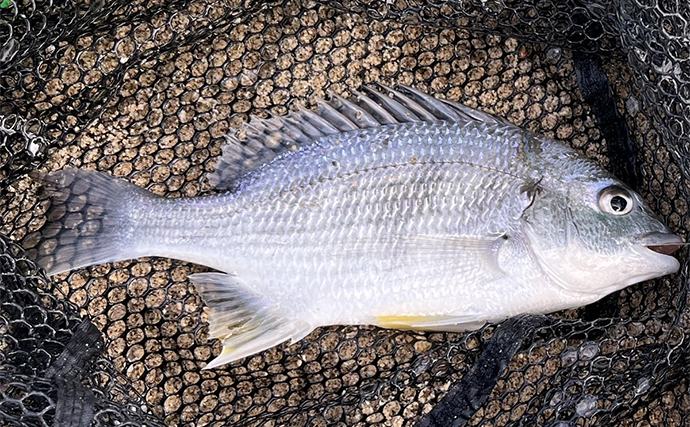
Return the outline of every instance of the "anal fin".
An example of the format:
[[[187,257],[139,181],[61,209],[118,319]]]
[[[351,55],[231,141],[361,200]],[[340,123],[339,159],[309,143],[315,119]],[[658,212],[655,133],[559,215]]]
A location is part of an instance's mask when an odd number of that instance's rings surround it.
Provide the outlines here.
[[[313,328],[305,322],[294,319],[287,319],[281,316],[277,306],[246,290],[240,280],[236,277],[220,273],[200,273],[191,275],[189,279],[197,288],[202,298],[211,310],[209,330],[209,337],[220,339],[223,344],[223,351],[203,369],[209,369],[223,365],[263,351],[289,340],[296,342],[305,337]]]

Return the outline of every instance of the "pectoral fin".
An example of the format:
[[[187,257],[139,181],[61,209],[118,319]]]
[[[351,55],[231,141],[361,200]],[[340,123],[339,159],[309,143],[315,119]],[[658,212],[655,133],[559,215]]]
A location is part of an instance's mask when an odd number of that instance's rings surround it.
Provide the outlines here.
[[[477,283],[485,283],[505,275],[498,262],[498,252],[507,239],[502,235],[476,236],[459,236],[443,234],[432,235],[410,234],[390,236],[371,241],[345,242],[331,248],[328,255],[334,260],[370,259],[374,257],[381,259],[382,267],[387,274],[396,274],[400,271],[404,272],[410,266],[414,266],[414,270],[424,274],[428,271],[438,271],[441,267],[449,270],[458,277],[470,277]]]
[[[430,261],[447,262],[452,262],[460,268],[469,272],[473,271],[493,278],[505,274],[498,264],[498,252],[505,241],[505,237],[501,235],[497,236],[477,237],[471,236],[435,235],[411,235],[401,238],[401,250],[409,256],[422,257]]]
[[[485,237],[442,235],[410,235],[401,237],[396,250],[408,262],[421,266],[428,265],[429,269],[446,268],[452,270],[454,275],[480,285],[505,277],[506,272],[500,268],[498,261],[499,250],[506,241],[504,235],[483,236]],[[412,316],[400,315],[384,315],[376,316],[373,323],[379,326],[388,328],[445,331],[456,332],[477,329],[486,323],[486,315],[478,312],[462,312],[458,314],[440,315],[416,315]]]
[[[283,318],[277,306],[248,291],[239,279],[229,275],[218,273],[201,273],[189,275],[189,280],[196,286],[202,298],[211,310],[209,332],[210,338],[220,339],[223,344],[223,350],[220,355],[210,362],[204,369],[209,369],[223,365],[263,351],[289,340],[293,342],[298,341],[308,334],[314,328],[299,320]]]

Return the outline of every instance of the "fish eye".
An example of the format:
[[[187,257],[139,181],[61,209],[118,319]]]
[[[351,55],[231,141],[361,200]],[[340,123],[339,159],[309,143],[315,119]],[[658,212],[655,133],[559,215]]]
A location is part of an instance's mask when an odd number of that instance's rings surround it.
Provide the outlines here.
[[[602,211],[610,214],[619,216],[626,215],[631,212],[634,205],[633,199],[629,191],[617,186],[611,186],[606,188],[599,193],[599,206]]]

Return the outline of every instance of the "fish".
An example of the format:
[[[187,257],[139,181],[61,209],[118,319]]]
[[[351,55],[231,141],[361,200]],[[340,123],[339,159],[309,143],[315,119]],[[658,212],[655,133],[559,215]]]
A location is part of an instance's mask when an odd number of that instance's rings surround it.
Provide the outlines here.
[[[400,85],[393,87],[364,85],[348,99],[332,93],[313,110],[302,107],[283,116],[251,120],[237,133],[228,134],[222,154],[208,180],[218,193],[190,198],[164,198],[103,172],[69,169],[34,175],[50,201],[45,227],[25,240],[25,247],[35,253],[37,262],[50,276],[88,266],[141,257],[164,257],[200,264],[216,271],[188,276],[210,309],[209,337],[222,341],[223,351],[203,369],[214,368],[255,354],[285,342],[297,342],[318,327],[329,325],[375,325],[386,328],[443,331],[466,331],[521,314],[540,314],[584,306],[635,283],[678,272],[680,263],[672,255],[684,242],[664,225],[641,196],[603,168],[559,141],[523,130],[507,120]]]

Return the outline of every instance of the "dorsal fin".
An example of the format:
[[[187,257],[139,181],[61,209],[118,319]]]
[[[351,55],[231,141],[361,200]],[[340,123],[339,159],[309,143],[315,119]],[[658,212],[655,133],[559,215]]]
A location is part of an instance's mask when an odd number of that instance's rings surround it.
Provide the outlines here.
[[[508,122],[459,104],[437,99],[410,87],[399,85],[396,90],[378,84],[378,89],[366,85],[349,100],[331,93],[330,100],[318,102],[316,112],[301,107],[285,116],[266,119],[254,117],[241,129],[233,135],[226,136],[227,143],[213,173],[209,174],[209,183],[217,189],[233,189],[240,178],[256,170],[287,151],[294,151],[326,136],[361,129],[419,121],[442,121],[465,122],[476,121],[507,124]]]

